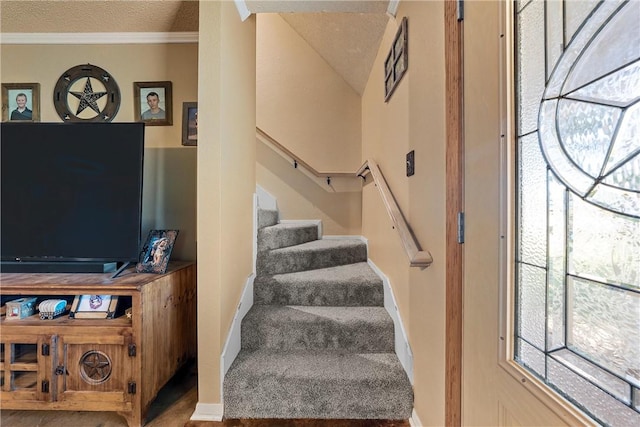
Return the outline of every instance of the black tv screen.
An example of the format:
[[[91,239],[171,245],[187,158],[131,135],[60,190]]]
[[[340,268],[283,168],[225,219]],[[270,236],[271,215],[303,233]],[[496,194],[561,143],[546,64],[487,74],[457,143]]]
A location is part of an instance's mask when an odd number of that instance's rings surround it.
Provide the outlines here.
[[[0,146],[1,150],[1,209],[0,252],[4,272],[7,265],[22,262],[56,263],[73,262],[123,263],[137,261],[141,236],[144,123],[7,123],[1,124]]]

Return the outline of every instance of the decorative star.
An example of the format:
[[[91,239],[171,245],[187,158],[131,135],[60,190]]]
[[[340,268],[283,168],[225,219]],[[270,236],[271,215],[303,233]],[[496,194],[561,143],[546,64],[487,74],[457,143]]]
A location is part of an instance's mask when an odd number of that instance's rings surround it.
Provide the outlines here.
[[[80,100],[80,103],[77,110],[76,115],[80,114],[83,110],[89,107],[98,114],[100,114],[100,110],[96,102],[99,99],[103,96],[107,94],[107,92],[93,92],[91,82],[89,77],[87,77],[84,90],[83,92],[68,92],[70,93]]]
[[[89,378],[96,380],[101,380],[105,379],[108,375],[110,371],[110,364],[108,360],[100,355],[95,353],[84,359],[82,363],[84,367],[84,371]]]

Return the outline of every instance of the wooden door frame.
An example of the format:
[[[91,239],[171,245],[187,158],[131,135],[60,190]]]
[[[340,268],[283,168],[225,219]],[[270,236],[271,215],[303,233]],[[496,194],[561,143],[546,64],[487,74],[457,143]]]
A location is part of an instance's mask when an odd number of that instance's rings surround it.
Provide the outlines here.
[[[446,110],[446,273],[445,365],[445,426],[461,426],[462,412],[462,364],[463,298],[463,245],[459,242],[458,215],[464,212],[464,158],[463,105],[463,21],[458,19],[458,0],[444,0],[444,27]]]

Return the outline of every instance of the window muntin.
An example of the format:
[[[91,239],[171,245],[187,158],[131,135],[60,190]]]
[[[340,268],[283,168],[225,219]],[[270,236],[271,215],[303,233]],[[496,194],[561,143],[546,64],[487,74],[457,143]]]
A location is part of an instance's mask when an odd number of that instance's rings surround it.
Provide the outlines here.
[[[516,88],[517,124],[516,289],[515,360],[601,423],[611,425],[640,425],[640,33],[637,29],[640,1],[516,1]]]

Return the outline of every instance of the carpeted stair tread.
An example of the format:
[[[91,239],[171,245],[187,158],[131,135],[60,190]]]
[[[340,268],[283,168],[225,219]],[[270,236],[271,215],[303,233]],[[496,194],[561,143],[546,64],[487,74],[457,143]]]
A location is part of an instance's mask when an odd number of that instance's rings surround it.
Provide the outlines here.
[[[338,266],[269,276],[258,276],[254,282],[254,304],[299,305],[334,306],[382,306],[384,302],[384,293],[381,279],[365,261]]]
[[[263,251],[297,245],[318,239],[318,224],[313,222],[295,221],[297,222],[286,222],[264,227],[258,230],[258,251]]]
[[[359,239],[321,239],[297,245],[258,253],[256,269],[257,275],[270,275],[315,269],[366,261],[367,253],[365,243]]]
[[[335,307],[313,306],[280,306],[254,305],[242,321],[242,348],[248,350],[265,349],[296,350],[315,349],[322,350],[326,349],[345,350],[355,352],[394,352],[394,327],[393,322],[384,307]]]
[[[252,352],[242,350],[225,376],[224,385],[225,418],[295,418],[406,419],[410,418],[413,405],[413,392],[407,376],[394,353],[342,353],[334,351],[314,351],[282,352],[263,350]]]

